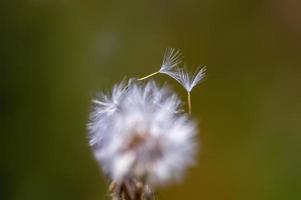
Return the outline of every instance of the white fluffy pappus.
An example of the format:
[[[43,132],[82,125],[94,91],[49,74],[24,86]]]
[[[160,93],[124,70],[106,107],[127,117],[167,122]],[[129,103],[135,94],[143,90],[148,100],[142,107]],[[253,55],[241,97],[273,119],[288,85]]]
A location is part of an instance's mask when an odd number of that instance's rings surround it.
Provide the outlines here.
[[[159,70],[153,73],[142,78],[137,79],[140,80],[144,80],[153,76],[160,73],[168,75],[172,77],[175,76],[173,69],[177,67],[181,62],[182,64],[182,54],[180,51],[173,48],[167,48],[164,54],[163,59],[161,66]]]
[[[193,88],[197,85],[204,79],[206,70],[206,67],[204,67],[199,69],[192,75],[191,75],[182,68],[177,68],[175,72],[168,74],[184,87],[187,92],[191,92]]]
[[[181,110],[181,101],[174,93],[165,86],[161,87],[157,86],[154,81],[150,81],[145,84],[131,80],[127,83],[122,83],[114,87],[111,95],[103,95],[93,101],[94,105],[90,117],[90,121],[88,125],[90,144],[94,152],[96,159],[101,166],[105,174],[109,176],[115,182],[120,183],[127,179],[138,179],[152,186],[165,184],[180,179],[187,168],[194,164],[195,156],[197,148],[197,142],[195,138],[197,132],[195,123]]]

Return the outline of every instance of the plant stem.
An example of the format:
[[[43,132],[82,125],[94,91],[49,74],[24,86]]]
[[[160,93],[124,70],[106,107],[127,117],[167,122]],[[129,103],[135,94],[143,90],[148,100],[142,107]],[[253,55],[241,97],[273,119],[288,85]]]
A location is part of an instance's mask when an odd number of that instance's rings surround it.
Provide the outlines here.
[[[190,92],[187,93],[188,103],[188,112],[190,116],[191,114],[191,101]]]
[[[160,71],[156,71],[158,72],[155,72],[149,75],[142,78],[137,79],[140,81],[141,81],[155,75],[159,73],[160,73]]]

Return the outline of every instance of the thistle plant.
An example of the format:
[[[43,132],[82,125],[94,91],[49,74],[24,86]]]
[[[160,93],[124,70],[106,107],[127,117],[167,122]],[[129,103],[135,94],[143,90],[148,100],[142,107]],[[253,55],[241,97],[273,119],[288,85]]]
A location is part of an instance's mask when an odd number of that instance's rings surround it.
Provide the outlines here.
[[[197,128],[195,123],[182,109],[183,104],[176,94],[165,85],[160,87],[153,81],[142,82],[134,79],[130,79],[114,86],[112,92],[108,94],[101,94],[93,100],[93,107],[88,124],[89,142],[97,162],[99,163],[104,173],[111,182],[109,190],[113,200],[149,200],[154,199],[154,192],[157,187],[166,185],[175,181],[181,180],[186,170],[194,164],[198,145],[196,141]],[[157,73],[165,73],[177,80],[188,91],[189,113],[191,113],[190,92],[202,79],[204,75],[205,67],[192,76],[192,77],[182,69],[176,67],[179,63],[179,52],[172,49],[166,51],[160,71]],[[138,80],[143,80],[154,75],[150,75]]]

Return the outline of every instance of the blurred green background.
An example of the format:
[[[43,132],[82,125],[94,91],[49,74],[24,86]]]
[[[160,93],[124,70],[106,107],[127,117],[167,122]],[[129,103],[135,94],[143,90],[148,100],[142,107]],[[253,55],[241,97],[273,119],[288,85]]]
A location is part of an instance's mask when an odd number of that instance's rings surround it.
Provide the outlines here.
[[[57,199],[90,200],[109,199],[106,192],[107,184],[87,144],[86,127],[91,99],[97,91],[109,91],[112,85],[127,77],[139,77],[155,71],[159,68],[164,50],[168,47],[181,49],[192,72],[199,64],[208,66],[206,80],[192,92],[193,117],[199,120],[201,148],[198,159],[198,165],[190,170],[182,183],[160,189],[157,199],[255,200],[268,199],[301,199],[301,53],[301,2],[297,0],[180,0],[116,1],[89,0],[85,1],[69,0],[2,0],[0,4],[1,127],[0,154],[0,200],[50,200]],[[185,94],[182,88],[164,75],[158,75],[156,79],[162,83],[166,81],[185,99]]]

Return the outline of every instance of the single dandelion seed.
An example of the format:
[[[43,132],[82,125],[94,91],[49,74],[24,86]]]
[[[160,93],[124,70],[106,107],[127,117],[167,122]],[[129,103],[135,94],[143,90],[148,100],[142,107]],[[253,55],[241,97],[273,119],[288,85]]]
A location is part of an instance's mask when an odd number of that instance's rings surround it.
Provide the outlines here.
[[[181,101],[174,93],[165,86],[161,87],[157,86],[153,80],[145,84],[135,81],[130,81],[127,85],[125,83],[115,86],[111,95],[103,95],[94,101],[93,109],[88,126],[90,143],[97,161],[101,166],[105,174],[111,179],[112,183],[109,190],[112,192],[112,199],[127,199],[131,200],[150,199],[154,198],[154,190],[156,186],[163,185],[176,180],[180,180],[186,169],[194,163],[197,144],[195,138],[197,132],[195,123],[189,119],[185,113],[181,112]]]
[[[164,55],[161,67],[160,67],[159,71],[157,71],[146,76],[138,79],[139,81],[144,80],[153,76],[160,73],[170,75],[170,73],[174,73],[171,70],[175,67],[181,63],[181,58],[182,54],[181,54],[180,50],[176,50],[173,48],[169,48],[165,51]]]
[[[204,67],[199,69],[191,76],[185,69],[181,68],[176,69],[176,71],[170,74],[169,75],[177,81],[184,87],[187,92],[188,110],[188,112],[191,116],[191,92],[193,88],[201,82],[205,76],[206,67]]]

